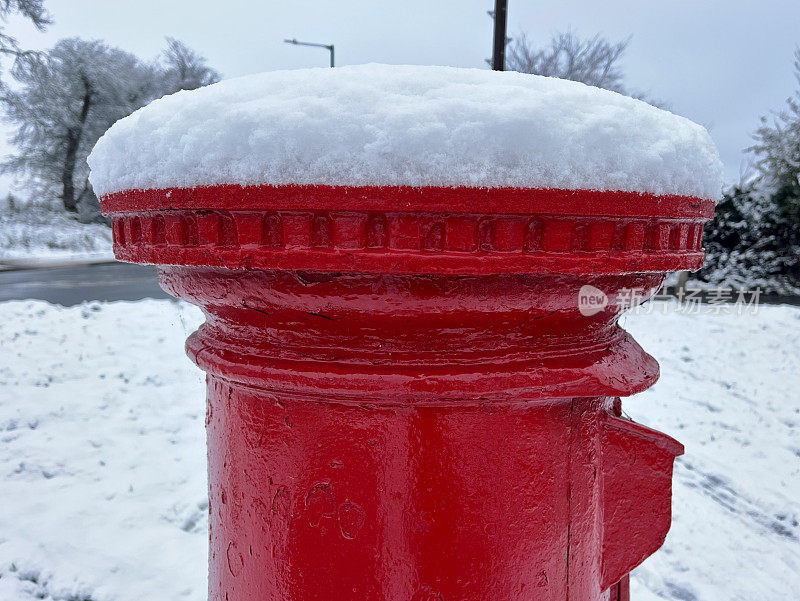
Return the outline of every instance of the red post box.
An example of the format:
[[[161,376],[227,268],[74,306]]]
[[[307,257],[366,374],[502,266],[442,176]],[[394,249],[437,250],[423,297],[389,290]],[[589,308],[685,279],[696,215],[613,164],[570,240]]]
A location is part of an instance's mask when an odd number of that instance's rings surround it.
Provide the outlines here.
[[[697,196],[510,186],[431,185],[219,184],[116,190],[102,195],[103,210],[112,218],[116,256],[121,260],[157,264],[165,291],[202,307],[208,320],[187,342],[188,355],[208,373],[207,429],[210,490],[210,598],[218,601],[292,600],[480,601],[493,600],[627,600],[627,574],[662,544],[670,524],[672,464],[683,447],[672,438],[622,417],[619,398],[648,389],[658,378],[658,365],[617,323],[626,292],[642,301],[659,287],[666,270],[696,269],[702,264],[701,228],[713,213],[713,202]]]

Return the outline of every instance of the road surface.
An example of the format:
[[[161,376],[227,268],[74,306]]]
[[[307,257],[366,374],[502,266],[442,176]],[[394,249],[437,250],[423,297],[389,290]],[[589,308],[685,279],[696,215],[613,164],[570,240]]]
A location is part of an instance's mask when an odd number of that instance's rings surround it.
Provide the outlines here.
[[[47,268],[0,271],[0,301],[30,299],[39,299],[67,306],[75,305],[88,300],[114,301],[119,300],[136,300],[144,298],[170,298],[157,284],[156,267],[122,263],[101,263],[99,264],[79,265]]]
[[[128,300],[137,300],[145,298],[171,298],[158,286],[156,267],[114,262],[31,269],[20,269],[0,271],[0,302],[8,300],[39,299],[67,306],[93,300],[105,301]],[[766,304],[781,304],[800,305],[800,296],[761,295],[760,302]],[[700,296],[703,301],[708,293],[704,292]]]

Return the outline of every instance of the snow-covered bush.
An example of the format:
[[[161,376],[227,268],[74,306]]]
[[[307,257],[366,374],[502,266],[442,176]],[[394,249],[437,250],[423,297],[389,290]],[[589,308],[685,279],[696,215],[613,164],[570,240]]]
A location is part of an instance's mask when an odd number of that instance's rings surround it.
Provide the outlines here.
[[[81,224],[52,203],[39,200],[21,200],[10,194],[4,199],[0,199],[0,263],[5,259],[64,259],[77,257],[103,259],[111,258],[111,230],[105,224]]]

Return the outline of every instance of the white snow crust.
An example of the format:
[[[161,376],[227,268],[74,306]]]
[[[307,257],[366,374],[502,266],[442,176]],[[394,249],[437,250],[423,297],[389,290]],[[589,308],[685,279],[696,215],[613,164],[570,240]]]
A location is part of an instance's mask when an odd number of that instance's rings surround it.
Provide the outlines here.
[[[708,131],[687,119],[629,97],[576,82],[518,73],[444,67],[372,65],[281,71],[227,80],[198,90],[180,92],[158,100],[116,123],[98,142],[89,159],[93,189],[100,195],[126,190],[230,184],[251,185],[265,184],[384,185],[550,188],[645,192],[715,198],[720,194],[722,165]]]

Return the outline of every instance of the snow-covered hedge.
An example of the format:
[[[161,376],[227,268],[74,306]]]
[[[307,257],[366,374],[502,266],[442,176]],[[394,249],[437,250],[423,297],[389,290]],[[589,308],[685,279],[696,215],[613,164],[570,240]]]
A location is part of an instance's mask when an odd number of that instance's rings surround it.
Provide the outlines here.
[[[4,260],[65,259],[109,259],[113,258],[110,228],[103,224],[83,224],[49,203],[16,201],[10,196],[0,201],[0,263]]]

